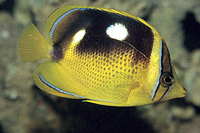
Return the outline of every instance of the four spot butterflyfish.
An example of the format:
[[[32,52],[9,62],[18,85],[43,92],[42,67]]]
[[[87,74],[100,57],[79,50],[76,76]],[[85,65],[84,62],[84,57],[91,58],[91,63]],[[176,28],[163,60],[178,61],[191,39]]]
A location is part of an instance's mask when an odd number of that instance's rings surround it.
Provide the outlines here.
[[[135,106],[151,104],[156,102],[168,100],[185,96],[186,91],[178,80],[174,69],[172,65],[168,49],[164,40],[155,29],[142,19],[125,12],[112,9],[108,9],[86,6],[77,6],[78,5],[66,5],[55,10],[48,18],[46,22],[45,29],[47,33],[49,41],[44,38],[33,24],[30,24],[23,32],[19,41],[18,52],[23,62],[29,62],[40,59],[49,59],[39,65],[33,74],[33,78],[37,86],[48,93],[58,96],[75,99],[84,99],[84,101],[102,105],[115,106]]]

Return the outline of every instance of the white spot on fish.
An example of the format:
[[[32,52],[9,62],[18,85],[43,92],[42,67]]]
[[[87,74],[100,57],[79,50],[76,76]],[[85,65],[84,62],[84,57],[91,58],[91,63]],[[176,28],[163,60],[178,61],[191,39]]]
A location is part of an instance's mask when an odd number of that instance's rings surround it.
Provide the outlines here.
[[[86,32],[85,29],[83,30],[81,30],[77,32],[74,36],[73,41],[73,43],[77,43],[81,41],[83,38]]]
[[[115,39],[122,41],[123,40],[128,36],[128,31],[126,27],[124,27],[126,26],[120,23],[116,23],[114,24],[109,26],[106,31],[107,35],[112,38]]]

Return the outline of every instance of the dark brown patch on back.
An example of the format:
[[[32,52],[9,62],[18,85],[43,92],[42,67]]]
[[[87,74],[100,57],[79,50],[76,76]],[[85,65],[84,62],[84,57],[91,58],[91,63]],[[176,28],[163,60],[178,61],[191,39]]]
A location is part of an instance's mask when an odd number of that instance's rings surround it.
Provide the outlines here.
[[[129,30],[129,35],[127,39],[124,41],[126,41],[131,45],[136,48],[136,49],[142,53],[149,59],[151,55],[153,45],[154,37],[154,36],[151,29],[142,23],[141,22],[133,21],[134,22],[127,23],[126,27],[127,26]],[[140,58],[142,57],[137,57]]]
[[[93,20],[90,25],[86,28],[86,34],[85,36],[77,47],[77,52],[82,53],[92,53],[97,52],[99,48],[104,49],[114,50],[113,46],[114,47],[117,47],[117,44],[126,42],[126,47],[128,47],[131,51],[131,49],[135,49],[135,56],[134,61],[135,63],[149,61],[151,55],[153,44],[154,37],[151,29],[142,23],[128,17],[117,14],[105,12],[106,11],[95,11],[91,10],[92,13],[88,15],[94,19],[90,19]],[[128,29],[129,35],[125,40],[121,41],[114,39],[110,38],[106,35],[106,31],[109,26],[116,23],[120,23],[124,25]]]
[[[106,52],[116,50],[115,47],[119,45],[125,44],[126,49],[134,49],[136,53],[135,54],[133,59],[136,64],[139,62],[149,62],[152,50],[154,37],[152,31],[149,27],[137,20],[118,14],[112,13],[105,11],[96,10],[90,9],[81,10],[77,10],[71,13],[64,18],[57,26],[53,35],[53,42],[55,47],[59,47],[62,49],[66,48],[68,44],[69,45],[72,38],[79,30],[84,29],[87,31],[84,37],[77,46],[76,49],[77,53],[83,54],[84,53],[93,54],[91,53],[101,52],[102,56]],[[125,40],[121,41],[114,39],[110,38],[106,33],[107,28],[111,25],[116,23],[121,23],[127,28],[129,35]],[[98,50],[102,48],[104,50]]]

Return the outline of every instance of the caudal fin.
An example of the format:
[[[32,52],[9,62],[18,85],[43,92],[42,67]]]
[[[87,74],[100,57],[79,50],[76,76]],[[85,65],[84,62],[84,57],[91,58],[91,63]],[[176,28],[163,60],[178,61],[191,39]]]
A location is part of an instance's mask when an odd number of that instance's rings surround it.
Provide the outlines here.
[[[23,32],[20,39],[18,47],[18,52],[21,58],[24,63],[29,62],[40,59],[50,59],[50,52],[52,49],[52,45],[41,35],[39,31],[34,24],[31,23]]]

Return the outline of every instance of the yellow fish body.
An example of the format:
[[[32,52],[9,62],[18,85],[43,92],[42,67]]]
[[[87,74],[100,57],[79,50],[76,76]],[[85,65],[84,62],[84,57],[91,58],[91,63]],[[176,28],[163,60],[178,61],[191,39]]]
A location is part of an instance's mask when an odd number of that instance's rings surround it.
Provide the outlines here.
[[[48,93],[62,97],[78,99],[87,99],[83,101],[104,105],[113,106],[135,106],[151,104],[160,101],[164,101],[185,96],[186,91],[179,82],[174,69],[171,63],[169,52],[165,42],[156,30],[146,22],[140,18],[134,16],[125,12],[116,10],[85,6],[67,5],[55,10],[48,18],[45,27],[50,43],[43,37],[35,26],[31,24],[24,30],[19,41],[18,52],[23,62],[28,62],[44,58],[50,59],[39,65],[35,71],[33,77],[37,86]]]

